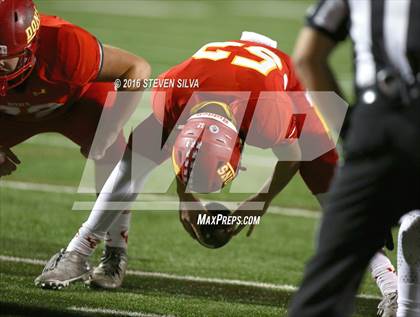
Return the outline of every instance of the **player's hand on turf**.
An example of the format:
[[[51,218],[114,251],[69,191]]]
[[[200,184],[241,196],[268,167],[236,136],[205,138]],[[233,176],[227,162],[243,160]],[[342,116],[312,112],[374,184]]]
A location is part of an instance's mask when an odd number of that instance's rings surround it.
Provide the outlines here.
[[[21,163],[17,156],[9,149],[0,146],[0,177],[4,176],[9,175],[17,169],[17,165]]]

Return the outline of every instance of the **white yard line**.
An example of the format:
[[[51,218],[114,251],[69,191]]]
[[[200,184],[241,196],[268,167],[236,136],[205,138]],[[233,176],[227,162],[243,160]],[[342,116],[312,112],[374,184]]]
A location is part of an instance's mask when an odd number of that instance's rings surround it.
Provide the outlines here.
[[[298,289],[294,286],[290,285],[286,285],[266,283],[260,282],[239,280],[233,279],[209,278],[201,277],[186,275],[177,275],[165,273],[155,272],[148,272],[128,270],[126,274],[142,277],[154,277],[162,279],[175,280],[182,281],[197,282],[222,285],[243,286],[253,287],[265,289],[272,289],[284,291],[288,291],[292,292]]]
[[[14,181],[0,181],[0,187],[19,190],[23,190],[44,192],[53,193],[76,194],[78,189],[78,188],[69,186],[34,183]],[[269,213],[286,216],[314,219],[320,219],[321,212],[297,208],[286,208],[275,206],[271,206],[268,211]],[[145,196],[149,199],[158,199],[156,208],[162,208],[159,210],[177,210],[179,202],[175,197],[167,197],[169,201],[162,201],[162,197],[157,195],[147,194]],[[138,201],[132,210],[148,210],[153,209],[153,204],[157,203],[153,201]],[[73,210],[90,210],[94,202],[88,201],[76,201],[73,206]],[[228,207],[233,208],[235,207],[236,203],[229,202],[225,202]],[[81,192],[85,191],[82,187]]]
[[[84,307],[83,307],[72,306],[67,308],[67,310],[80,312],[89,313],[100,314],[119,315],[131,317],[172,317],[172,315],[161,315],[148,313],[138,312],[128,311],[109,309],[103,309]]]
[[[0,187],[12,189],[32,191],[47,192],[52,193],[77,194],[77,189],[76,187],[60,185],[43,184],[39,183],[34,183],[14,181],[6,181],[0,180]]]
[[[155,272],[148,272],[133,270],[127,270],[127,275],[131,275],[143,277],[154,277],[158,278],[178,281],[199,282],[222,285],[244,286],[265,289],[272,289],[282,291],[293,292],[297,290],[297,287],[292,285],[267,283],[232,279],[210,278],[186,275],[179,275],[167,273]],[[5,262],[10,262],[37,265],[44,265],[46,261],[35,259],[15,257],[3,255],[0,255],[0,261]],[[380,300],[380,297],[366,294],[359,294],[359,298]]]
[[[285,216],[295,217],[299,217],[313,219],[320,219],[321,217],[321,212],[319,211],[310,210],[297,208],[286,208],[276,206],[272,206],[268,208],[268,213],[280,215]]]
[[[46,263],[46,261],[38,259],[33,259],[16,257],[10,256],[0,255],[0,261],[7,262],[11,262],[28,264],[35,265],[45,265]]]

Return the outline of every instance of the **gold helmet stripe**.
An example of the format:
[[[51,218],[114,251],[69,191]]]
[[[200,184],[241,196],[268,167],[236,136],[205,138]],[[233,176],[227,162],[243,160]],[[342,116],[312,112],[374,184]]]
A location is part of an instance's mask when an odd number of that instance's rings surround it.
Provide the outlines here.
[[[192,108],[189,114],[194,114],[198,112],[200,110],[209,105],[213,105],[221,107],[226,114],[229,120],[233,122],[236,126],[236,122],[232,112],[229,105],[225,103],[217,101],[206,101],[199,103]]]

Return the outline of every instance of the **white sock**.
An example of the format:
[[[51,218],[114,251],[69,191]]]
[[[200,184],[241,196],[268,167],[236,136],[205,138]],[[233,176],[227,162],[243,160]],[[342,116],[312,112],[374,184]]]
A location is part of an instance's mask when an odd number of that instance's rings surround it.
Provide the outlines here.
[[[416,317],[420,316],[420,211],[413,211],[402,218],[402,220],[398,237],[398,274],[399,278],[398,283],[398,293],[399,291],[397,317]]]
[[[132,177],[131,161],[132,163],[131,151],[127,151],[122,159],[117,165],[106,182],[100,194],[97,199],[88,219],[83,224],[76,235],[70,242],[66,251],[75,251],[88,256],[92,254],[97,244],[104,239],[111,226],[122,213],[126,210],[130,210],[131,204],[135,201],[138,194],[142,189],[147,178],[150,173],[157,165],[149,159],[142,157],[136,157],[135,177]]]
[[[397,287],[398,279],[395,269],[388,257],[387,257],[383,251],[378,251],[372,259],[369,265],[372,277],[374,278],[376,283],[382,294],[384,296],[397,291]]]
[[[113,247],[117,247],[127,249],[129,228],[131,216],[131,211],[124,211],[115,221],[111,226],[107,232],[105,240],[106,246]]]

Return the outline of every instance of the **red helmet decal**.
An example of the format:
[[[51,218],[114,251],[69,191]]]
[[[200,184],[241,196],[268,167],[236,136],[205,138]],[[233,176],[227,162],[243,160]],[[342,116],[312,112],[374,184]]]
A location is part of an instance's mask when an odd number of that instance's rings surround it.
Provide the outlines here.
[[[188,190],[202,193],[215,192],[222,188],[236,177],[241,155],[242,144],[236,128],[231,121],[220,115],[212,113],[199,113],[190,117],[178,135],[173,146],[172,159],[175,172],[178,178],[187,185]]]

